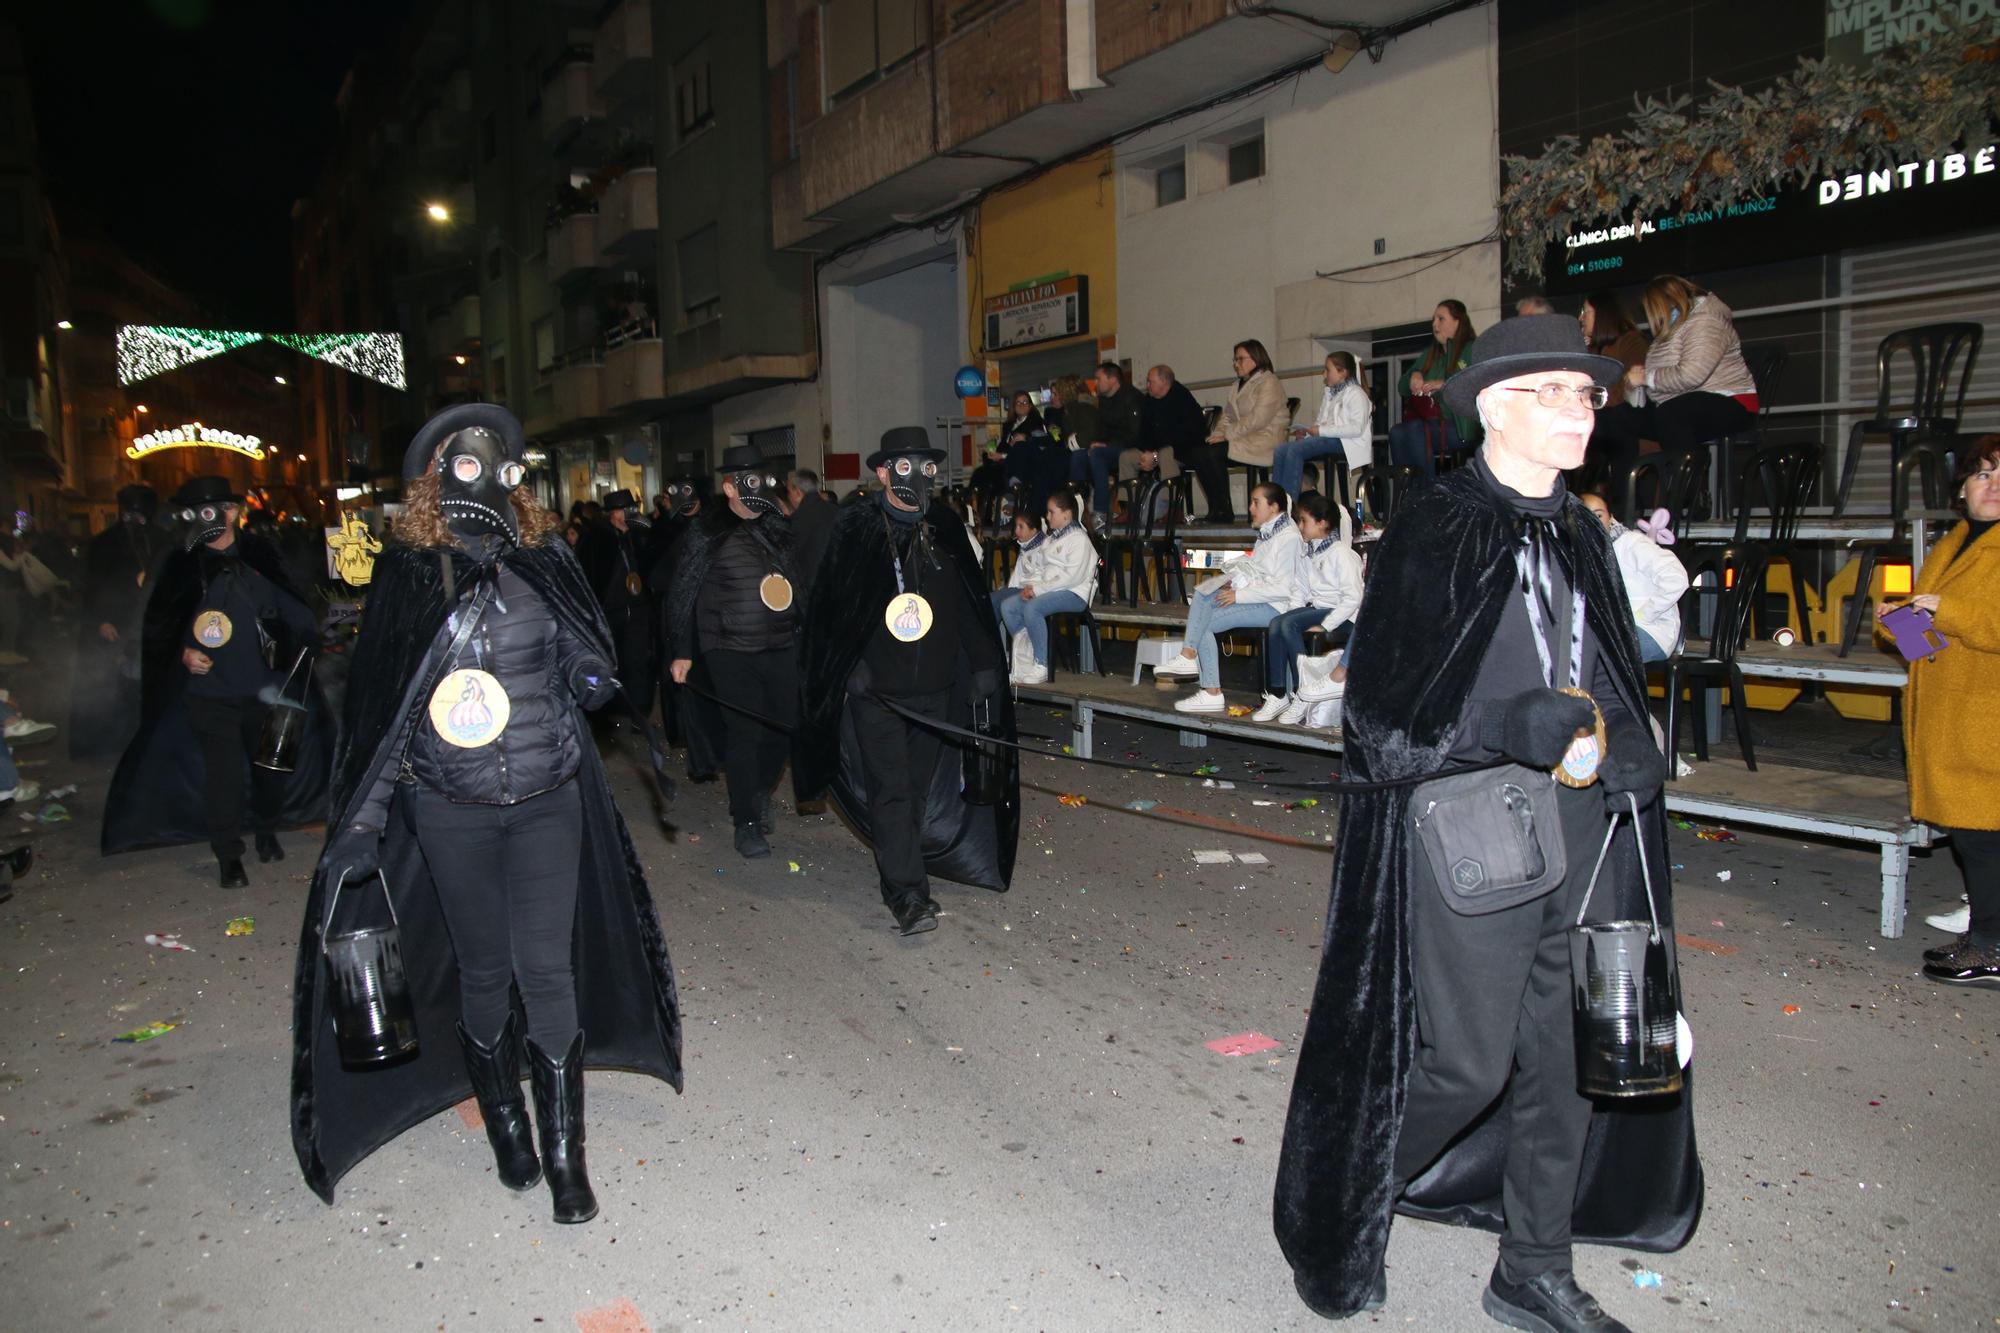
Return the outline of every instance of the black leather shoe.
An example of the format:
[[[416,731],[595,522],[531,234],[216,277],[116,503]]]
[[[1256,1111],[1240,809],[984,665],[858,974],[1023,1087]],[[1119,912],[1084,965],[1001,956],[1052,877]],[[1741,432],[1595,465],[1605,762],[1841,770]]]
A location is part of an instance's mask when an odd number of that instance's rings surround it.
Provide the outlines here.
[[[735,831],[735,848],[746,860],[769,856],[771,849],[760,831],[758,823],[753,820],[737,824]]]
[[[1302,1276],[1295,1272],[1295,1289],[1303,1303],[1316,1314],[1331,1320],[1342,1320],[1361,1313],[1372,1313],[1380,1310],[1386,1305],[1387,1289],[1386,1266],[1378,1267],[1370,1295],[1358,1311],[1336,1311],[1328,1308],[1308,1294]]]
[[[583,1034],[580,1030],[560,1060],[551,1059],[531,1040],[528,1044],[533,1089],[541,1139],[541,1164],[553,1197],[553,1220],[561,1225],[587,1222],[597,1215],[598,1205],[587,1176],[584,1152]]]
[[[1631,1333],[1629,1327],[1606,1313],[1594,1298],[1580,1288],[1571,1269],[1558,1269],[1518,1282],[1508,1278],[1504,1266],[1497,1263],[1488,1286],[1482,1296],[1482,1309],[1501,1324],[1533,1333]]]
[[[241,859],[238,857],[225,860],[220,863],[219,884],[221,888],[244,888],[248,886],[249,881]]]
[[[2000,946],[1986,946],[1977,944],[1968,939],[1947,957],[1939,961],[1926,963],[1922,970],[1924,978],[1944,984],[2000,988]]]
[[[282,862],[285,858],[285,852],[274,833],[257,833],[255,837],[255,848],[260,862]]]
[[[937,905],[926,897],[912,897],[890,907],[900,934],[906,937],[934,930],[937,926]]]
[[[1928,963],[1942,963],[1951,958],[1969,942],[1969,934],[1961,933],[1945,945],[1925,949],[1922,954],[1923,962]]]
[[[542,1176],[520,1079],[515,1015],[511,1014],[491,1046],[482,1046],[460,1022],[458,1031],[475,1095],[495,1157],[497,1177],[509,1188],[520,1192],[535,1186]]]

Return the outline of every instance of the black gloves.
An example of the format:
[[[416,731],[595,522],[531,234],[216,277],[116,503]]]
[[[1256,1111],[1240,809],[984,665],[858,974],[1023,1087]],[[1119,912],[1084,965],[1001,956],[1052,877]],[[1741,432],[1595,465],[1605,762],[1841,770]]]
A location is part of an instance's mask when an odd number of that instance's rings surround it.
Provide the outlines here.
[[[373,875],[380,869],[380,846],[383,835],[382,828],[361,825],[352,825],[341,829],[330,837],[319,861],[320,868],[332,881],[357,881]]]
[[[1000,673],[992,668],[983,668],[973,671],[970,680],[970,698],[974,703],[992,699],[999,692],[1001,681]]]
[[[618,684],[609,666],[594,658],[587,658],[578,662],[574,668],[570,684],[573,694],[585,709],[594,711],[609,703],[616,695]]]
[[[1551,770],[1560,762],[1579,731],[1595,726],[1595,709],[1589,700],[1545,687],[1525,691],[1507,700],[1486,703],[1479,739],[1485,747],[1529,767],[1541,770]]]
[[[1626,793],[1636,796],[1641,807],[1650,803],[1660,791],[1668,776],[1667,760],[1655,743],[1649,727],[1629,718],[1622,718],[1611,724],[1607,731],[1605,756],[1599,768],[1599,779],[1608,806],[1617,812],[1629,809]]]

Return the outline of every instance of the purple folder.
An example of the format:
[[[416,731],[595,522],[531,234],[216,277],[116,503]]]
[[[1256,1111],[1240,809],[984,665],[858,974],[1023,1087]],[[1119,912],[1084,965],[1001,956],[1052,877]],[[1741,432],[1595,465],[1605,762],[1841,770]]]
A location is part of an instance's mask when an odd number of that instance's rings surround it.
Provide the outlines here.
[[[1884,613],[1880,623],[1893,636],[1897,650],[1906,660],[1911,662],[1933,656],[1950,644],[1935,628],[1931,612],[1913,604],[1903,604]]]

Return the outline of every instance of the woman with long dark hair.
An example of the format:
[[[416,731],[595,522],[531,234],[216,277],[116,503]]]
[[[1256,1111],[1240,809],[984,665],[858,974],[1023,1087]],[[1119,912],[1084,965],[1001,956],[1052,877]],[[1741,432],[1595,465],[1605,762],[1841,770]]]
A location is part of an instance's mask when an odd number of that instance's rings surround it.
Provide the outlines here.
[[[1447,298],[1435,307],[1431,321],[1433,340],[1422,358],[1404,375],[1402,420],[1390,428],[1388,443],[1392,463],[1413,468],[1427,477],[1434,477],[1438,459],[1467,447],[1474,437],[1474,423],[1443,410],[1436,396],[1450,376],[1467,364],[1467,351],[1477,335],[1463,301]]]

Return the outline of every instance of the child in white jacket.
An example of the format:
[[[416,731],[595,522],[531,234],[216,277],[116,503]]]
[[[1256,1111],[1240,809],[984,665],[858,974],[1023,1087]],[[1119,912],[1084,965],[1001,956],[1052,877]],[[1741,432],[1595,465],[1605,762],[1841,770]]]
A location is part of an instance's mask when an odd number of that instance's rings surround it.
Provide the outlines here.
[[[1077,499],[1067,489],[1057,489],[1046,502],[1047,530],[1024,541],[1009,587],[991,594],[995,612],[1001,624],[1003,640],[1012,643],[1017,635],[1027,635],[1034,663],[1009,675],[1015,684],[1042,684],[1049,679],[1047,617],[1085,611],[1096,593],[1098,560],[1095,547],[1076,519]],[[1027,515],[1016,515],[1016,536],[1033,523]]]
[[[1272,618],[1267,629],[1266,688],[1262,705],[1252,719],[1294,725],[1306,722],[1313,700],[1300,697],[1298,659],[1305,654],[1304,634],[1311,629],[1324,630],[1328,647],[1345,647],[1362,600],[1362,566],[1353,547],[1350,515],[1319,492],[1306,492],[1294,504],[1293,515],[1303,543],[1297,569],[1296,606]]]
[[[1249,501],[1250,517],[1259,527],[1253,552],[1229,565],[1226,576],[1203,585],[1191,600],[1182,654],[1154,668],[1157,677],[1198,676],[1200,690],[1174,703],[1177,711],[1193,713],[1225,713],[1227,706],[1219,684],[1218,634],[1231,630],[1266,626],[1274,615],[1297,606],[1298,564],[1302,548],[1299,530],[1287,514],[1286,492],[1268,481],[1254,488]]]
[[[1616,522],[1602,496],[1588,492],[1581,497],[1610,534],[1612,552],[1619,567],[1637,629],[1643,663],[1663,662],[1682,645],[1683,633],[1679,602],[1691,583],[1683,563],[1651,536]]]
[[[1339,351],[1326,356],[1323,389],[1312,429],[1294,432],[1294,438],[1276,448],[1270,478],[1290,495],[1302,494],[1305,463],[1335,453],[1343,457],[1351,473],[1372,463],[1373,403],[1364,372],[1351,353]]]

